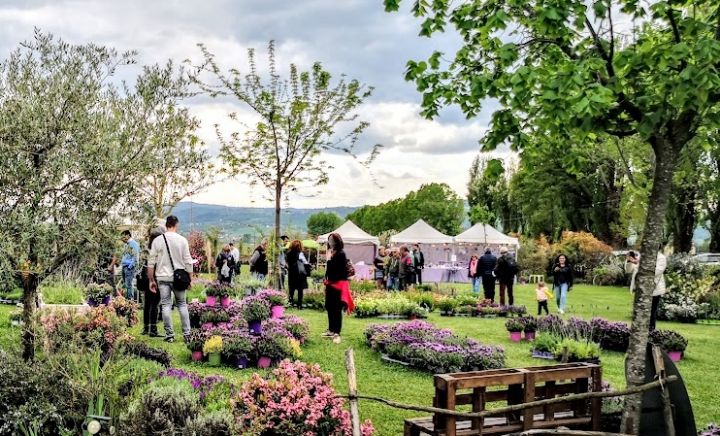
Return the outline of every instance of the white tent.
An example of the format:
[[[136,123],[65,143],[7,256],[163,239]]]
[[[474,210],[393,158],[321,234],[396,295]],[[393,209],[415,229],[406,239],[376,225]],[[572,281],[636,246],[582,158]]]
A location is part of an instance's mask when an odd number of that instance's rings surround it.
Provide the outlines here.
[[[379,246],[379,239],[365,232],[350,220],[348,220],[332,233],[338,233],[343,239],[346,255],[355,263],[362,261],[371,266],[375,257],[377,246]],[[326,243],[330,233],[318,236],[317,241],[322,244]]]
[[[421,244],[453,244],[453,237],[444,234],[437,230],[420,218],[418,221],[398,234],[391,236],[390,241],[393,244],[412,244],[416,243]]]
[[[490,248],[493,253],[498,255],[501,247],[506,247],[512,252],[516,252],[520,245],[518,239],[505,235],[490,225],[478,223],[466,231],[455,237],[457,259],[461,262],[467,262],[472,255],[482,256],[486,248]]]

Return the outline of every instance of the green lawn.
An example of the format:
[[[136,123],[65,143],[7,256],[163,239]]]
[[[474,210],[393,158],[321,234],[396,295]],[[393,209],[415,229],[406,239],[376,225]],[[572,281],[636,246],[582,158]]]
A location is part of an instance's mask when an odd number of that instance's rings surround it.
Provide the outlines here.
[[[344,362],[345,348],[354,347],[358,373],[359,392],[413,404],[431,405],[433,393],[431,375],[382,362],[379,356],[366,346],[363,339],[364,328],[368,324],[387,321],[371,319],[344,318],[343,343],[337,346],[319,336],[326,328],[325,313],[311,310],[298,311],[290,310],[310,321],[311,339],[304,349],[303,360],[319,363],[324,370],[335,374],[335,386],[341,393],[347,390]],[[674,329],[689,338],[689,347],[679,367],[687,385],[693,404],[696,421],[700,427],[720,417],[720,397],[717,393],[720,387],[715,353],[720,347],[720,326],[660,323],[659,328]],[[449,318],[433,313],[428,320],[439,326],[450,328],[457,334],[470,336],[488,344],[499,344],[505,346],[509,368],[541,364],[545,361],[529,358],[529,345],[510,343],[504,327],[504,319]],[[600,315],[609,319],[630,321],[631,299],[627,289],[578,285],[570,294],[568,316],[578,315],[586,319]],[[404,418],[423,414],[401,411],[370,402],[361,402],[360,408],[363,418],[371,418],[380,435],[401,435]],[[239,371],[228,368],[213,368],[192,363],[188,352],[181,343],[165,344],[162,339],[142,338],[156,346],[168,348],[176,358],[174,365],[206,374],[218,373],[237,381],[245,379],[254,371],[250,370]],[[601,358],[603,365],[603,377],[617,388],[624,386],[623,367],[623,354],[603,351]],[[20,330],[12,329],[12,336],[8,337],[8,308],[4,307],[0,311],[0,325],[7,333],[0,336],[0,346],[8,346],[17,342]],[[519,286],[516,292],[516,304],[525,304],[531,313],[535,311],[534,292],[530,286]],[[133,330],[139,334],[139,327]]]

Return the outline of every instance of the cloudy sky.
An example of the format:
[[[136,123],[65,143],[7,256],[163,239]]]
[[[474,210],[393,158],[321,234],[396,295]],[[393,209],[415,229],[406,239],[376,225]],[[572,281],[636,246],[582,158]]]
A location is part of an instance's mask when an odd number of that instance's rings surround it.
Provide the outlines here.
[[[405,62],[410,59],[424,59],[434,50],[452,52],[459,42],[451,34],[428,39],[418,37],[418,23],[407,10],[411,2],[407,1],[403,13],[385,14],[380,0],[275,0],[55,1],[26,0],[0,2],[0,52],[4,57],[21,41],[31,38],[35,27],[75,43],[93,42],[115,47],[120,51],[138,49],[140,63],[163,62],[169,58],[179,61],[200,58],[196,43],[203,42],[223,65],[246,69],[246,48],[255,47],[263,57],[268,40],[276,40],[278,63],[283,74],[290,61],[305,69],[318,60],[333,74],[343,73],[376,88],[373,95],[360,110],[360,116],[372,124],[360,140],[360,147],[365,150],[377,143],[385,145],[381,155],[368,171],[348,157],[336,154],[327,159],[334,169],[330,171],[330,183],[319,196],[290,196],[287,205],[294,207],[313,207],[374,204],[404,195],[424,183],[446,182],[464,197],[469,165],[479,150],[477,141],[486,129],[492,108],[469,122],[455,109],[446,110],[438,120],[428,121],[419,116],[420,95],[412,84],[404,81]],[[203,98],[188,102],[194,114],[202,121],[201,136],[213,153],[218,148],[213,126],[217,123],[228,129],[228,112],[246,113],[246,109],[231,100],[214,100]],[[194,201],[235,206],[267,206],[262,188],[251,189],[244,180],[233,180],[217,185],[194,197]]]

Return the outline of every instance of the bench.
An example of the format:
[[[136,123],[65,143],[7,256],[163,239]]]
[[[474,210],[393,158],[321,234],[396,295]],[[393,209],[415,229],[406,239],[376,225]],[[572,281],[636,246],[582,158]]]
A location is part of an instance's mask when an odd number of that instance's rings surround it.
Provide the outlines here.
[[[601,391],[601,369],[598,365],[589,363],[568,363],[556,365],[434,375],[435,393],[432,406],[449,410],[458,410],[458,406],[470,406],[472,412],[486,411],[488,403],[502,403],[505,407],[568,394]],[[601,399],[562,402],[555,404],[509,412],[496,416],[469,419],[437,413],[433,417],[409,419],[405,421],[405,436],[419,436],[423,434],[438,436],[453,436],[501,434],[532,429],[553,428],[559,426],[580,427],[598,430],[601,410]]]

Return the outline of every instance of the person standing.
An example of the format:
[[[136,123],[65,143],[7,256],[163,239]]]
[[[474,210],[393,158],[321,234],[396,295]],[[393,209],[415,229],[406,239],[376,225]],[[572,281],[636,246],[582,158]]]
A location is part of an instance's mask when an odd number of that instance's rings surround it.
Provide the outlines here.
[[[388,261],[387,273],[388,277],[388,289],[392,291],[397,291],[399,288],[400,257],[397,249],[393,248],[391,251]]]
[[[240,252],[238,248],[234,245],[234,242],[230,242],[229,245],[231,249],[230,253],[233,258],[235,266],[234,271],[234,276],[239,276],[240,272]]]
[[[277,260],[279,267],[279,277],[278,290],[283,290],[285,281],[288,271],[288,264],[286,258],[286,250],[288,249],[289,241],[289,237],[283,234],[280,238],[280,243],[278,247],[278,253]]]
[[[379,247],[378,252],[373,262],[374,268],[374,278],[376,281],[376,286],[380,289],[385,289],[385,247]]]
[[[513,255],[509,253],[507,247],[502,247],[500,251],[501,257],[497,260],[497,264],[495,271],[497,278],[499,282],[500,302],[501,305],[505,305],[505,295],[507,289],[508,302],[509,306],[514,304],[513,290],[515,277],[518,271],[518,267]]]
[[[660,251],[658,251],[656,262],[655,277],[655,286],[652,295],[651,315],[649,327],[651,331],[655,330],[656,326],[657,311],[659,306],[659,302],[666,291],[666,285],[664,277],[664,272],[667,266],[667,257]]]
[[[536,287],[537,315],[540,316],[543,309],[544,309],[546,315],[549,315],[548,306],[548,302],[547,304],[548,297],[552,295],[547,288],[544,281],[539,281]]]
[[[406,246],[401,246],[400,249],[399,274],[399,290],[404,291],[406,290],[408,286],[414,284],[414,262],[409,250]]]
[[[328,259],[326,267],[325,286],[325,305],[328,316],[328,330],[322,335],[325,337],[331,337],[336,344],[341,342],[342,316],[342,310],[346,309],[349,314],[353,311],[354,305],[351,294],[348,281],[350,274],[348,266],[350,263],[344,251],[344,243],[341,236],[336,233],[331,233],[328,238]]]
[[[485,299],[490,300],[494,302],[495,294],[495,283],[496,279],[494,275],[494,271],[497,263],[497,257],[491,253],[490,248],[486,248],[485,253],[479,260],[479,273],[482,278],[483,290]]]
[[[472,255],[469,263],[468,270],[468,276],[471,280],[472,286],[472,291],[474,295],[479,294],[481,278],[478,268],[479,266],[478,255]]]
[[[419,245],[420,244],[414,244],[413,255],[415,270],[415,281],[418,285],[422,285],[422,270],[424,269],[425,263],[424,255]]]
[[[190,254],[188,240],[177,233],[179,221],[176,216],[171,215],[166,218],[166,231],[162,236],[155,239],[152,244],[148,262],[148,273],[151,291],[159,291],[166,342],[174,342],[174,334],[172,320],[172,312],[173,294],[179,313],[184,338],[190,334],[190,322],[186,299],[186,289],[176,289],[174,285],[175,270],[184,269],[190,276],[193,271],[193,260]]]
[[[635,288],[635,281],[639,268],[639,257],[637,253],[633,251],[629,251],[626,257],[625,266],[625,270],[626,274],[629,279],[629,286],[630,292],[634,292]]]
[[[567,305],[568,294],[573,285],[573,270],[564,254],[560,254],[557,258],[552,268],[553,282],[553,290],[555,294],[559,313],[564,315]]]
[[[267,246],[268,242],[267,239],[263,239],[260,245],[256,247],[251,257],[250,262],[250,271],[254,279],[261,281],[264,281],[268,273],[268,263],[266,251]]]
[[[121,235],[121,238],[125,245],[121,261],[123,284],[125,288],[125,298],[131,300],[135,300],[135,294],[133,284],[140,256],[140,246],[132,237],[130,230],[124,230]]]
[[[216,258],[215,264],[217,271],[217,280],[222,283],[231,284],[235,268],[235,261],[232,255],[232,249],[229,244],[223,247],[223,248]]]
[[[293,240],[286,254],[286,258],[288,274],[288,287],[289,305],[294,305],[299,309],[302,309],[304,290],[308,288],[307,277],[309,273],[309,264],[303,252],[304,248],[300,240]],[[295,294],[297,291],[297,302],[295,303]]]
[[[150,284],[150,278],[148,274],[149,266],[148,261],[150,250],[144,250],[144,257],[140,271],[138,275],[137,284],[138,291],[143,293],[143,329],[142,334],[152,337],[160,337],[157,328],[158,316],[159,310],[160,296],[156,289],[151,291]],[[153,243],[156,238],[164,233],[163,227],[156,227],[149,232],[148,243],[148,248],[151,248]]]

